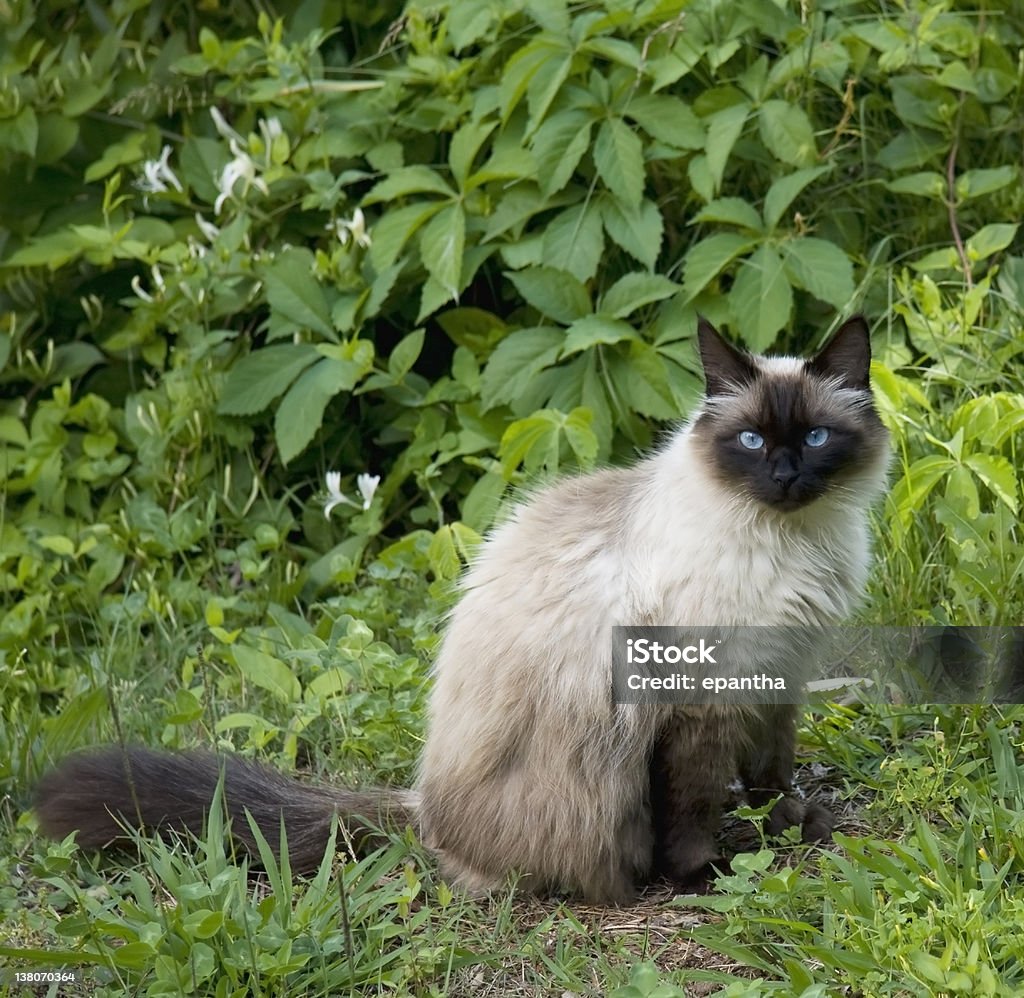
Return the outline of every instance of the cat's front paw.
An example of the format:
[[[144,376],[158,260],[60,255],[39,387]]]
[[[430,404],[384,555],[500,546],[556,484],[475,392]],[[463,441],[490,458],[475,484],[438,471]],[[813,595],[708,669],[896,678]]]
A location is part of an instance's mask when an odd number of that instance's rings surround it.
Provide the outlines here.
[[[804,806],[804,814],[802,824],[802,841],[807,842],[821,842],[830,841],[832,837],[832,832],[836,822],[833,814],[822,805],[808,801]]]
[[[785,829],[794,826],[801,826],[801,837],[804,842],[817,842],[830,840],[835,823],[833,815],[822,805],[809,801],[805,802],[796,797],[787,795],[781,798],[772,809],[767,822],[766,830],[773,835],[781,834]]]

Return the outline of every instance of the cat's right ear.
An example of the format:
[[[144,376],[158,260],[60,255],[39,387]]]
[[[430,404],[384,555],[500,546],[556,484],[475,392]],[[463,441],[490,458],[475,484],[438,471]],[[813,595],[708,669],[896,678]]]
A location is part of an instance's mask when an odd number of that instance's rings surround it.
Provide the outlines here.
[[[698,317],[698,337],[699,351],[706,382],[706,393],[708,397],[731,392],[753,380],[756,375],[756,370],[746,355],[735,348],[725,340],[712,324],[702,317]]]

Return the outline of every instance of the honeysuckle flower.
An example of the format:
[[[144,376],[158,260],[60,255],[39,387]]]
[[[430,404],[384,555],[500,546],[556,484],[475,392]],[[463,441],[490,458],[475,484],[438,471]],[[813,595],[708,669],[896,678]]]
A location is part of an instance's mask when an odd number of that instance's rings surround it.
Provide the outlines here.
[[[221,231],[216,225],[208,221],[198,212],[195,212],[195,219],[198,227],[203,235],[209,242],[213,243]]]
[[[243,140],[240,134],[233,129],[216,107],[211,107],[210,110],[211,117],[218,132],[222,137],[236,143],[241,144]]]
[[[343,246],[348,244],[350,239],[356,244],[365,248],[369,248],[372,242],[370,234],[366,229],[365,218],[361,210],[357,207],[351,220],[337,219],[327,224],[327,229],[333,232]]]
[[[258,127],[264,142],[265,158],[268,168],[271,164],[272,148],[275,139],[283,134],[283,128],[279,119],[275,117],[268,119],[260,119],[258,123]]]
[[[365,510],[369,508],[374,494],[380,481],[380,475],[360,474],[357,478],[357,488],[362,498],[362,504],[344,495],[341,490],[341,472],[332,471],[326,473],[325,480],[328,493],[324,508],[324,516],[328,518],[331,512],[336,506],[344,504]]]
[[[164,145],[159,158],[145,161],[142,166],[143,176],[136,180],[136,186],[146,194],[167,192],[169,184],[180,192],[184,191],[182,185],[169,165],[168,161],[172,150],[170,145]]]
[[[363,510],[368,509],[372,501],[373,496],[380,482],[380,476],[364,473],[357,476],[357,487],[363,499]]]
[[[269,194],[267,184],[257,173],[256,165],[252,158],[239,147],[233,144],[233,150],[235,157],[224,168],[217,180],[217,186],[220,193],[215,202],[214,208],[216,215],[221,212],[226,201],[233,196],[235,184],[240,180],[244,181],[243,194],[247,192],[250,187],[255,187],[264,194]]]
[[[142,287],[140,277],[137,275],[133,277],[130,286],[138,298],[149,303],[153,303],[157,297],[161,297],[165,289],[165,283],[161,273],[158,267],[155,264],[151,269],[152,278],[156,294],[155,296],[145,291]]]

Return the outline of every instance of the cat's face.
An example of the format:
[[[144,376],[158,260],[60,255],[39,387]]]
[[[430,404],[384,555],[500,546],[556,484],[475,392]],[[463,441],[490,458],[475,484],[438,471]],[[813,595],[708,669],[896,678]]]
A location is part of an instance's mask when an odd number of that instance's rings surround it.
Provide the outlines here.
[[[733,490],[781,512],[797,510],[832,491],[847,489],[868,473],[883,474],[888,448],[888,435],[874,408],[869,385],[870,347],[868,326],[862,317],[848,320],[816,356],[808,360],[751,356],[735,350],[703,319],[699,327],[700,352],[707,385],[704,409],[692,430],[715,478]]]

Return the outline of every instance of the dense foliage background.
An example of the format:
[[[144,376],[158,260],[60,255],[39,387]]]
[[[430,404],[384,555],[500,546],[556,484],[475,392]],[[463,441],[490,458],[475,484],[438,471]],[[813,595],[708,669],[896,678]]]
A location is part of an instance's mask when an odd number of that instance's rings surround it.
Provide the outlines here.
[[[0,6],[0,581],[0,781],[7,790],[0,904],[18,959],[93,964],[100,986],[154,994],[333,993],[350,988],[455,989],[464,963],[502,968],[518,949],[540,993],[682,994],[636,958],[653,954],[631,938],[611,946],[566,913],[505,933],[504,949],[473,935],[492,915],[419,880],[432,874],[401,842],[385,854],[293,890],[286,869],[256,896],[212,835],[201,863],[167,847],[147,846],[143,865],[113,886],[68,845],[33,842],[28,790],[40,771],[75,746],[122,737],[171,746],[216,743],[350,782],[408,780],[420,735],[425,671],[459,567],[515,485],[565,468],[629,460],[690,409],[701,388],[691,341],[699,311],[751,349],[811,350],[840,316],[863,310],[874,324],[876,393],[897,447],[892,492],[877,520],[880,559],[865,619],[875,622],[1019,623],[1024,612],[1020,453],[1023,425],[1024,6],[965,3],[457,0],[447,3],[334,0],[239,5],[48,1]],[[870,836],[808,870],[790,855],[781,873],[764,850],[722,884],[724,921],[707,926],[704,941],[760,974],[761,984],[705,971],[733,993],[819,994],[850,979],[866,993],[1017,993],[1024,976],[1019,892],[1024,832],[1019,708],[830,708],[808,733],[850,795],[864,785],[877,791]]]

